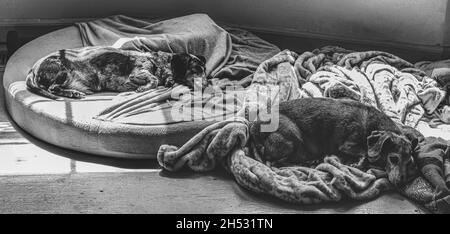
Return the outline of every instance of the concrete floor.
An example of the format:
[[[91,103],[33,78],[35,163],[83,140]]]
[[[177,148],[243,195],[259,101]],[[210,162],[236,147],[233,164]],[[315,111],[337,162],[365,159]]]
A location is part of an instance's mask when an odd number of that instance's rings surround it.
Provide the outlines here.
[[[223,171],[205,174],[186,172],[179,174],[172,174],[161,171],[154,160],[119,160],[82,154],[54,147],[34,139],[17,131],[9,121],[3,106],[3,89],[0,90],[0,213],[259,213],[416,213],[426,213],[423,209],[399,195],[394,193],[386,194],[374,200],[365,203],[357,202],[345,202],[337,204],[326,204],[311,206],[300,206],[290,204],[243,190]]]

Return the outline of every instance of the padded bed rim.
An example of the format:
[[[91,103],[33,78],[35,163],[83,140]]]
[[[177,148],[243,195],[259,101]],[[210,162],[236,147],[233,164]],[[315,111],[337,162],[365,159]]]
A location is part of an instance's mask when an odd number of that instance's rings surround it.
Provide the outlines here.
[[[13,121],[25,131],[32,136],[56,146],[81,152],[98,155],[119,158],[150,159],[156,158],[157,151],[142,153],[118,151],[122,148],[120,143],[130,139],[127,137],[139,137],[137,141],[152,144],[157,144],[157,147],[148,147],[157,149],[160,144],[175,144],[172,142],[185,142],[197,133],[212,123],[209,121],[196,121],[195,125],[190,122],[185,122],[168,125],[142,126],[129,125],[128,132],[116,132],[122,129],[119,124],[105,124],[98,120],[93,120],[88,130],[75,125],[82,123],[73,122],[67,123],[59,120],[48,118],[27,107],[22,103],[18,101],[8,92],[5,92],[6,108]],[[61,130],[64,129],[64,134],[78,137],[72,137],[70,141],[61,142]],[[114,151],[110,147],[113,145],[119,146]],[[185,129],[185,132],[178,132],[177,129]],[[137,151],[142,150],[142,148],[133,148]],[[35,122],[29,120],[37,120]],[[114,142],[118,144],[110,144]]]
[[[161,144],[168,144],[181,145],[204,128],[215,122],[209,121],[184,122],[167,125],[144,125],[138,126],[128,124],[124,131],[123,124],[111,123],[93,119],[90,123],[70,122],[53,118],[49,118],[24,104],[20,101],[23,96],[20,92],[13,95],[10,91],[10,85],[17,81],[24,81],[29,67],[39,58],[51,52],[64,48],[74,48],[82,46],[79,31],[74,25],[47,34],[27,43],[16,51],[8,61],[3,78],[3,84],[5,92],[5,100],[6,108],[12,120],[21,128],[32,136],[56,146],[81,152],[104,156],[120,158],[151,159],[156,158],[157,150]]]

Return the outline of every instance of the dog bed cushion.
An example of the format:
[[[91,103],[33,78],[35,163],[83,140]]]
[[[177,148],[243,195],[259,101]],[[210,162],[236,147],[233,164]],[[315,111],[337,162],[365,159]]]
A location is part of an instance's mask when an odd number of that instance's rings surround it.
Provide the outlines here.
[[[36,39],[23,46],[9,60],[5,71],[3,84],[5,89],[6,106],[10,115],[17,125],[33,136],[46,142],[65,148],[88,153],[106,156],[128,158],[155,158],[158,149],[161,144],[182,144],[202,129],[216,121],[212,120],[180,121],[165,122],[164,112],[155,111],[144,123],[124,123],[100,120],[94,117],[114,104],[117,99],[117,93],[101,93],[90,95],[81,100],[72,100],[54,101],[27,91],[25,80],[26,75],[35,62],[41,58],[60,49],[75,48],[91,45],[112,45],[124,37],[136,39],[137,36],[152,36],[148,34],[159,32],[158,38],[166,38],[164,29],[171,30],[176,30],[176,19],[169,24],[159,22],[154,24],[150,21],[137,20],[123,16],[116,16],[99,20],[82,23],[53,32]],[[207,21],[218,31],[225,34],[220,38],[229,37],[229,40],[223,40],[218,49],[223,51],[224,57],[213,62],[211,73],[216,73],[223,77],[234,79],[239,79],[252,73],[260,62],[278,52],[278,48],[254,36],[244,33],[239,36],[235,34],[231,36],[205,15],[198,14],[189,16],[193,20]],[[247,41],[240,36],[251,36],[253,43],[253,48],[260,46],[260,50],[247,51],[250,45],[240,45],[238,40]],[[226,64],[230,64],[231,60],[236,61],[230,66],[225,66],[225,70],[217,69]],[[127,46],[136,46],[137,39]],[[167,45],[178,52],[172,44]],[[162,39],[161,43],[169,42]]]

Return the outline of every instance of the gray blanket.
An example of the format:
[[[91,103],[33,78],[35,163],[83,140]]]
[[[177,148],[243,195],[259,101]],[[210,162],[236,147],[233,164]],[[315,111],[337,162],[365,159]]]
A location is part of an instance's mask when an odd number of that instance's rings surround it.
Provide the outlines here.
[[[261,62],[271,57],[280,51],[278,47],[265,41],[246,31],[228,27],[224,28],[218,25],[208,16],[204,14],[194,14],[162,21],[137,19],[121,15],[114,16],[87,22],[77,23],[84,46],[111,45],[122,43],[117,46],[126,49],[145,51],[161,51],[178,53],[185,52],[205,56],[207,60],[206,68],[207,74],[214,78],[241,79],[253,73]]]

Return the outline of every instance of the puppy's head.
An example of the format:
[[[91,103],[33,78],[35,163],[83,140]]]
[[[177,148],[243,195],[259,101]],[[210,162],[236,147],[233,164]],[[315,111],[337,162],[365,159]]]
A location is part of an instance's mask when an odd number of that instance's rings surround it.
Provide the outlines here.
[[[411,141],[403,135],[401,135],[388,131],[373,131],[367,139],[368,151],[368,158],[370,163],[374,165],[385,167],[386,173],[387,171],[389,181],[395,185],[400,185],[407,182],[417,174],[418,170],[413,160],[413,153],[418,144],[418,140],[416,139]]]
[[[192,88],[196,85],[204,88],[207,86],[208,82],[206,77],[205,68],[206,61],[205,57],[184,53],[177,53],[179,54],[174,54],[171,61],[171,65],[174,78],[174,81]]]
[[[27,76],[26,83],[29,90],[52,99],[59,99],[56,95],[63,96],[64,92],[61,90],[71,89],[83,92],[88,88],[83,85],[77,83],[73,76],[73,69],[71,69],[71,63],[65,58],[65,50],[61,50],[57,53],[55,53],[43,58],[37,62],[35,64],[30,70]],[[81,98],[81,96],[69,96],[73,98]]]

